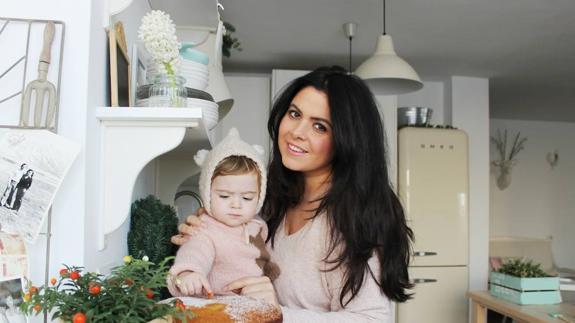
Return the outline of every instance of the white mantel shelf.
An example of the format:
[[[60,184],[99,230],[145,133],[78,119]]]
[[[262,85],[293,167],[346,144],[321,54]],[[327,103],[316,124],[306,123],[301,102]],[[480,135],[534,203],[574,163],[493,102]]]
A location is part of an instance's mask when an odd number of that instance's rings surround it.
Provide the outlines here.
[[[211,146],[208,134],[203,122],[201,108],[174,108],[98,107],[95,112],[95,116],[98,121],[100,146],[99,150],[100,160],[99,166],[100,180],[99,188],[100,222],[99,246],[100,250],[105,249],[105,236],[119,228],[129,215],[132,195],[136,179],[143,168],[156,157],[162,156],[162,159],[182,159],[191,160],[197,149],[209,149]]]

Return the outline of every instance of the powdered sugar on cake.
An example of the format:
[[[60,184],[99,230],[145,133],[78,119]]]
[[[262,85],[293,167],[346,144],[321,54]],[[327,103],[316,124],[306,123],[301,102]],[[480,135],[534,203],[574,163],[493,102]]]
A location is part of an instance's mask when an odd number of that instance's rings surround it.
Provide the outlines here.
[[[226,305],[224,311],[234,322],[239,323],[270,322],[281,322],[281,313],[280,309],[262,300],[250,298],[250,297],[235,295],[230,295],[228,296],[216,296],[210,299],[193,297],[179,297],[186,307],[190,306],[199,308],[203,308],[210,304],[222,304]],[[170,302],[174,298],[162,301],[163,302]]]

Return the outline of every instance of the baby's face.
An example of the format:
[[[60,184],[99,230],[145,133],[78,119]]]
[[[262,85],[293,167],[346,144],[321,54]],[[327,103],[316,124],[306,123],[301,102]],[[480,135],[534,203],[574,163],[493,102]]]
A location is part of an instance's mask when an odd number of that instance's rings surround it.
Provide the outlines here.
[[[251,220],[255,215],[258,202],[259,192],[259,187],[256,173],[248,173],[250,174],[236,175],[218,176],[212,181],[210,194],[211,206],[211,216],[220,222],[233,227],[243,224]]]

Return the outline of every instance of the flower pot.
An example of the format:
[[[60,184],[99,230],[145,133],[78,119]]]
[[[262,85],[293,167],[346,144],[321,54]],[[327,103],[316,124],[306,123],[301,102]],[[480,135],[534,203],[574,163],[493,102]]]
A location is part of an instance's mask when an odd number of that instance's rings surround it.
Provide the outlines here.
[[[490,294],[494,296],[520,305],[535,304],[556,304],[561,302],[561,297],[559,289],[559,277],[520,278],[496,272],[490,272],[490,282],[489,286]]]

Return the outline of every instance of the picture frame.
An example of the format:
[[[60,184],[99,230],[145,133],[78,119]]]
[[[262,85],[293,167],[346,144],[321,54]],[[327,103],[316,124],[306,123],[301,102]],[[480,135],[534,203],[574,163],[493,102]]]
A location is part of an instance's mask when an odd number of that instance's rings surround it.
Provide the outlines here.
[[[138,86],[147,84],[146,79],[146,63],[147,59],[145,55],[145,50],[137,44],[132,44],[132,51],[131,56],[132,58],[130,63],[131,69],[131,79],[132,107],[136,107],[141,106],[139,100],[143,98],[138,96]]]
[[[133,106],[133,95],[132,86],[130,56],[129,58],[124,30],[122,22],[117,22],[108,32],[109,61],[110,107],[128,107]]]

